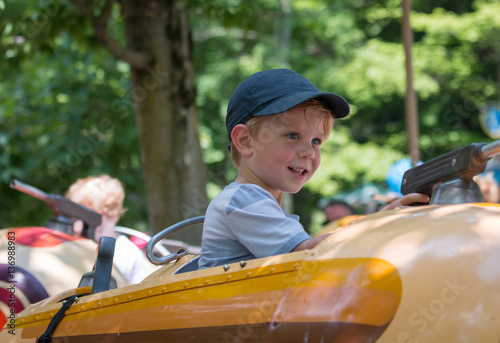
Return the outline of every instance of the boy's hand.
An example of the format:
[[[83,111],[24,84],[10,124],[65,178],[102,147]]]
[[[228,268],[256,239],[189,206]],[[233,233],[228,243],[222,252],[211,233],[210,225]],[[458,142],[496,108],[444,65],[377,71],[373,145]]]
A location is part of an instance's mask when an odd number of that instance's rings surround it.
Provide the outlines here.
[[[391,210],[391,209],[409,207],[413,204],[416,203],[421,203],[426,204],[430,201],[430,197],[427,195],[419,193],[410,193],[392,202],[388,205],[381,209],[380,211]]]

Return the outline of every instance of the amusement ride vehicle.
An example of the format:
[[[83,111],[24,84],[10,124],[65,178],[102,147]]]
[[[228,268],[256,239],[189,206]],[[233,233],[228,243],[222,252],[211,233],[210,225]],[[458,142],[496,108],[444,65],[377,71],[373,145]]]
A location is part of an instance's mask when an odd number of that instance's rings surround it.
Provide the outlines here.
[[[108,236],[100,239],[94,271],[80,287],[70,288],[31,305],[19,313],[10,313],[0,336],[0,342],[313,342],[499,342],[500,335],[500,204],[484,203],[482,193],[472,177],[483,172],[489,159],[500,153],[500,140],[489,144],[471,144],[410,169],[404,174],[401,189],[402,194],[418,192],[432,196],[429,205],[374,213],[337,228],[323,241],[313,249],[240,262],[200,270],[197,266],[197,255],[181,251],[161,257],[152,251],[162,239],[179,230],[203,222],[203,217],[192,218],[165,229],[149,240],[146,250],[151,263],[163,266],[138,284],[116,287],[110,282],[114,240]],[[15,283],[11,283],[15,295],[18,290]]]

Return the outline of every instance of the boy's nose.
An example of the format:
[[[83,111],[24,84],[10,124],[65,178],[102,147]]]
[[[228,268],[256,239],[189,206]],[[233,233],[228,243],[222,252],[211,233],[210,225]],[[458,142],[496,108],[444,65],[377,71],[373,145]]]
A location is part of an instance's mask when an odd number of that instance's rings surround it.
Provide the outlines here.
[[[314,148],[311,144],[304,144],[299,148],[298,153],[299,157],[301,158],[310,159],[314,159],[316,152]]]

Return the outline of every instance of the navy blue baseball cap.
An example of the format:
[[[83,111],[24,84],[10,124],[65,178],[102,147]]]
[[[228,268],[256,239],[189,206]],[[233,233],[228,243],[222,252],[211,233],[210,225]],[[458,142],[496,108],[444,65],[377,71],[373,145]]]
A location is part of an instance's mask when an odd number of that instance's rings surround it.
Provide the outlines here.
[[[313,84],[308,79],[297,73],[288,69],[272,69],[254,74],[241,83],[234,92],[229,102],[226,119],[226,127],[229,139],[231,142],[231,132],[234,127],[239,124],[243,124],[253,117],[273,115],[287,111],[300,104],[311,99],[321,99],[327,108],[331,110],[334,118],[344,118],[350,113],[350,107],[346,100],[340,96],[335,94],[322,92]]]

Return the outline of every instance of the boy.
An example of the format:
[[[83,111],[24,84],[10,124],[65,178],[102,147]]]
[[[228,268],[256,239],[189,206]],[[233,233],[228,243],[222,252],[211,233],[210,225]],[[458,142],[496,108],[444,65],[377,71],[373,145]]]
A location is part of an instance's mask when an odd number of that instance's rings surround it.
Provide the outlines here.
[[[281,208],[284,192],[297,193],[312,176],[320,165],[320,144],[328,138],[335,118],[344,118],[350,113],[349,105],[343,98],[335,94],[322,92],[303,76],[286,69],[273,69],[254,74],[237,87],[230,100],[227,111],[226,124],[233,164],[238,168],[238,177],[211,201],[207,210],[203,229],[202,248],[199,263],[201,269],[246,260],[313,248],[327,236],[310,237],[299,222],[298,217],[287,213]],[[421,194],[409,194],[383,209],[388,209],[409,205],[415,202],[429,202],[429,196]]]
[[[94,210],[102,215],[102,222],[100,226],[96,228],[94,241],[98,242],[101,236],[107,236],[116,238],[115,253],[113,261],[118,270],[130,284],[135,284],[140,282],[156,269],[146,258],[141,250],[124,235],[120,235],[115,232],[115,227],[118,221],[124,212],[123,204],[125,193],[122,183],[119,180],[108,175],[99,175],[79,179],[71,185],[66,194],[68,199]],[[77,219],[73,226],[75,236],[80,236],[83,226],[83,222]]]

